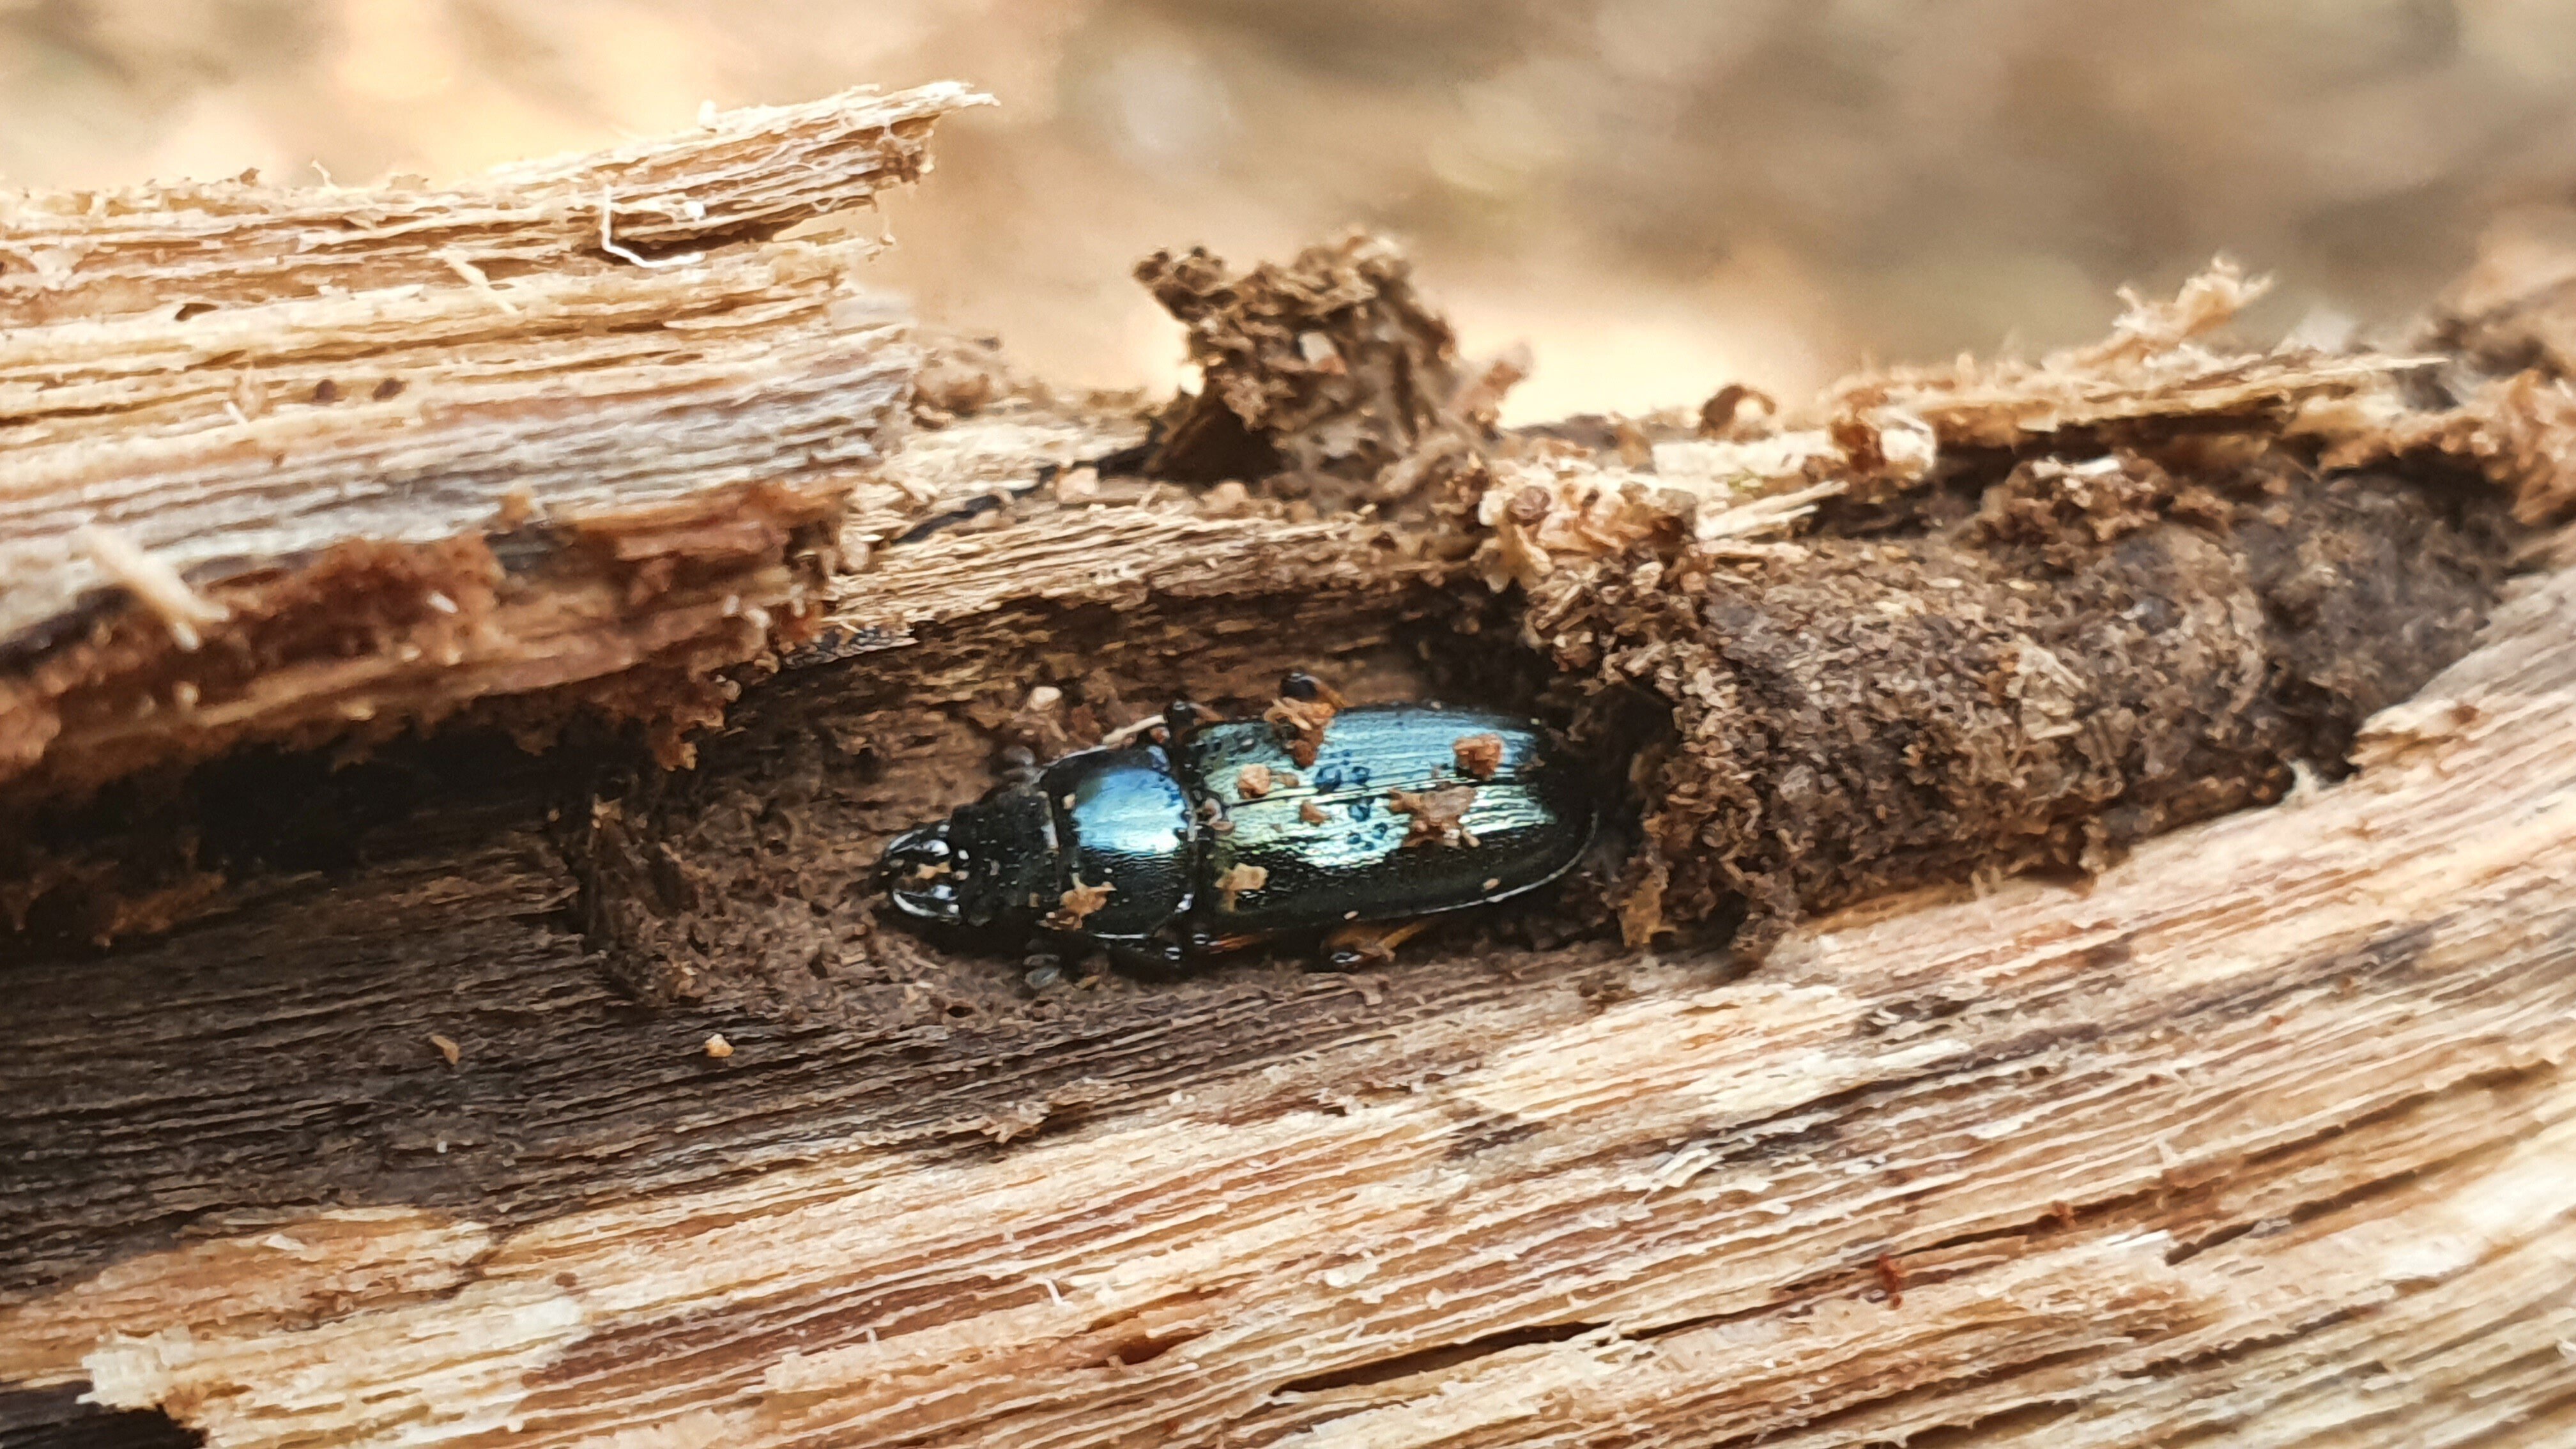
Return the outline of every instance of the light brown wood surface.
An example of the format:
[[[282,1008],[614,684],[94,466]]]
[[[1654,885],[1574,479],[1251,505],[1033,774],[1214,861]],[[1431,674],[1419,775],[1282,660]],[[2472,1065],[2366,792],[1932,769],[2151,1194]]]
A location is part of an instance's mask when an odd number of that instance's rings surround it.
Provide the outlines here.
[[[437,718],[485,696],[600,683],[653,664],[694,677],[766,650],[771,612],[798,616],[823,576],[810,546],[897,425],[917,362],[903,305],[867,285],[876,238],[833,227],[799,240],[775,233],[855,206],[922,171],[930,124],[981,96],[948,84],[888,97],[859,91],[807,106],[715,114],[694,135],[496,172],[462,187],[290,188],[245,181],[98,195],[0,197],[0,640],[34,644],[40,659],[0,686],[0,779],[81,788],[160,760],[197,758],[246,739],[323,739],[369,724]],[[320,619],[290,581],[340,550],[352,570],[407,574]],[[122,588],[158,602],[150,627],[119,629],[112,602]]]

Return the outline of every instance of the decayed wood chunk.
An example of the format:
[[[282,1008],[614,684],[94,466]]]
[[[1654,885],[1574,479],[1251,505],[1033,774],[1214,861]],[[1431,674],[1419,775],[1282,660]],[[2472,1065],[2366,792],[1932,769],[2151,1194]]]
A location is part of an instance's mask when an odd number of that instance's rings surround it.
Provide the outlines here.
[[[1179,257],[1161,252],[1139,264],[1136,277],[1186,329],[1191,357],[1202,371],[1201,391],[1176,398],[1146,466],[1148,473],[1207,481],[1278,473],[1311,490],[1329,474],[1370,485],[1452,426],[1453,407],[1466,385],[1456,366],[1455,338],[1445,318],[1424,304],[1411,285],[1409,261],[1382,238],[1356,232],[1333,245],[1310,247],[1288,265],[1262,265],[1238,276],[1202,248]],[[1389,502],[1402,490],[1362,493]]]
[[[899,422],[916,362],[901,307],[865,288],[866,239],[766,239],[919,174],[931,122],[981,98],[952,85],[890,96],[858,92],[807,106],[713,115],[697,134],[503,171],[462,187],[281,189],[246,182],[87,196],[13,196],[0,212],[0,621],[0,784],[66,790],[257,737],[303,743],[430,722],[478,698],[582,685],[613,706],[675,725],[708,717],[707,670],[753,657],[812,614],[845,495]]]

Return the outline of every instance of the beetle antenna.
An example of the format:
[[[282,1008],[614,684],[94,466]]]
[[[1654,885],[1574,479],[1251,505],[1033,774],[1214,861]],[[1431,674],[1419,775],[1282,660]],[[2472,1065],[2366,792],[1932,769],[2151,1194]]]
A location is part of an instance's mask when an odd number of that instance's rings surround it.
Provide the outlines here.
[[[1155,715],[1131,723],[1110,731],[1102,736],[1100,743],[1103,748],[1120,746],[1153,730],[1164,727],[1166,723],[1165,716]]]
[[[1282,697],[1304,703],[1320,701],[1328,702],[1338,709],[1347,707],[1347,701],[1339,692],[1313,674],[1301,670],[1287,673],[1280,683],[1279,692]]]

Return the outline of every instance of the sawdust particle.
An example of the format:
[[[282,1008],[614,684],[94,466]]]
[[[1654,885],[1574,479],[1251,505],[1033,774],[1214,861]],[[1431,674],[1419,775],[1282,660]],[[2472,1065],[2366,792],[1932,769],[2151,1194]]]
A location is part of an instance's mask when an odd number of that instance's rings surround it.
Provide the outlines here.
[[[1455,843],[1473,847],[1476,838],[1462,829],[1461,822],[1473,805],[1477,787],[1461,784],[1420,792],[1396,789],[1389,793],[1389,810],[1412,818],[1403,847]]]
[[[1049,929],[1068,932],[1079,930],[1087,918],[1105,907],[1114,891],[1114,884],[1106,881],[1094,885],[1081,882],[1077,877],[1072,887],[1059,896],[1059,910],[1047,917],[1044,923]]]

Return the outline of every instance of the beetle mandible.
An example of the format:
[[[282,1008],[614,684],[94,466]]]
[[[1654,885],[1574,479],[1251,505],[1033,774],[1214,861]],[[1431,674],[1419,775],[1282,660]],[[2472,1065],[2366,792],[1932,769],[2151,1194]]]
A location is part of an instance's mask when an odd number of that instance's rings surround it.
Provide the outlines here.
[[[1278,702],[1260,721],[1220,722],[1190,703],[1174,703],[1140,742],[1080,751],[893,840],[877,871],[894,910],[921,923],[1103,948],[1124,964],[1171,969],[1200,957],[1287,937],[1324,936],[1329,961],[1344,968],[1382,957],[1434,915],[1521,895],[1564,876],[1589,847],[1596,824],[1596,792],[1541,725],[1504,714],[1406,704],[1350,707],[1309,675],[1290,674]]]

